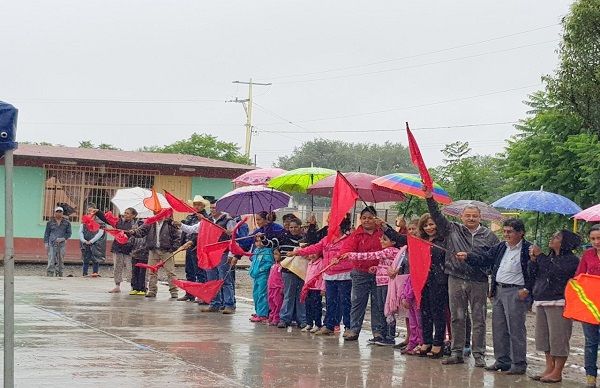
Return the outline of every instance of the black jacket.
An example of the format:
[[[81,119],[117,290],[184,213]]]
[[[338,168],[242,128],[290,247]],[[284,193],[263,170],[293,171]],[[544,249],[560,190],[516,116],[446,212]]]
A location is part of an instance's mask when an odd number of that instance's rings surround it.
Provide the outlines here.
[[[156,247],[156,229],[159,223],[144,224],[140,227],[131,231],[131,234],[136,237],[146,237],[145,247],[149,250],[154,250],[158,249],[170,252],[173,252],[178,249],[181,236],[181,231],[172,223],[173,219],[165,219],[159,232],[159,248]]]
[[[115,253],[130,254],[133,248],[133,239],[129,239],[127,243],[122,244],[114,240],[111,247],[111,252]],[[130,221],[125,221],[124,217],[120,216],[115,226],[116,229],[125,230],[130,230],[136,227],[140,226],[140,222],[134,219]],[[96,217],[106,224],[110,224],[102,212],[97,212]]]
[[[496,275],[507,248],[506,242],[500,242],[487,251],[481,254],[469,253],[466,262],[470,265],[476,267],[487,268],[492,270],[491,286],[489,295],[491,297],[495,296],[497,287]],[[521,249],[520,260],[524,282],[524,287],[531,293],[533,292],[534,280],[529,274],[528,267],[530,260],[529,250],[531,243],[523,239]]]
[[[561,254],[557,256],[553,253],[549,256],[543,254],[538,257],[536,261],[530,261],[528,266],[529,276],[534,279],[533,296],[534,300],[539,301],[547,301],[564,299],[564,293],[568,280],[574,276],[579,263],[579,258],[572,253]]]
[[[445,251],[441,250],[442,249],[435,247],[431,247],[431,263],[427,283],[431,284],[431,283],[439,285],[446,285],[448,282],[448,276],[445,272]],[[436,238],[432,242],[437,245],[444,247],[445,245],[445,240],[442,238]]]

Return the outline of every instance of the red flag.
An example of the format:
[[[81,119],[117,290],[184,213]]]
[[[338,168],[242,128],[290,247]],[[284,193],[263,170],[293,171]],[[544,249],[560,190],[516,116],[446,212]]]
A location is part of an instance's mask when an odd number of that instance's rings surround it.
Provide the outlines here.
[[[236,240],[237,236],[237,230],[245,223],[246,223],[249,217],[247,216],[239,222],[237,223],[232,232],[232,238],[230,242],[230,246],[229,249],[232,254],[236,256],[252,256],[252,253],[244,251],[242,247],[240,246]]]
[[[125,231],[117,229],[105,229],[105,232],[113,236],[115,240],[116,241],[120,244],[125,244],[127,243],[129,239],[127,235],[126,236]]]
[[[420,150],[416,141],[409,127],[408,121],[406,124],[406,129],[408,138],[409,148],[411,159],[414,166],[418,168],[422,181],[426,188],[433,191],[433,181],[425,164],[421,154]]]
[[[156,213],[161,211],[162,209],[158,196],[153,186],[151,196],[144,199],[143,202],[144,206],[148,209]]]
[[[147,218],[144,222],[144,224],[150,224],[158,222],[167,218],[172,217],[173,213],[173,209],[171,208],[162,209],[159,213],[154,216]]]
[[[99,231],[100,227],[99,223],[95,221],[95,216],[89,215],[84,215],[81,220],[81,223],[91,232],[95,232]]]
[[[116,228],[116,226],[119,220],[120,219],[111,212],[113,211],[108,211],[104,213],[104,216],[107,222],[114,228]]]
[[[307,297],[309,290],[315,286],[318,281],[327,270],[339,263],[337,261],[333,261],[323,268],[314,276],[307,280],[305,282],[301,290],[300,296],[300,300],[303,304]]]
[[[211,303],[220,290],[223,284],[224,284],[224,280],[214,280],[208,281],[204,283],[198,283],[184,280],[174,279],[173,282],[174,285],[182,289],[188,293],[200,299],[206,303]]]
[[[196,209],[189,205],[187,203],[168,192],[168,191],[164,190],[164,195],[167,201],[173,210],[177,212],[190,213],[196,213]]]
[[[150,265],[146,263],[136,263],[135,266],[140,268],[144,268],[149,270],[155,273],[163,266],[164,266],[164,262],[162,261],[161,261],[155,265]]]
[[[359,196],[356,190],[338,170],[332,194],[330,218],[328,225],[327,243],[331,243],[339,235],[341,223],[346,216],[346,214],[354,205]]]
[[[220,262],[223,254],[229,245],[230,241],[228,240],[220,242],[218,241],[225,231],[224,229],[204,218],[202,218],[200,222],[199,231],[197,239],[197,249],[198,267],[204,269],[211,269],[216,267]]]
[[[432,244],[427,241],[409,234],[407,236],[408,253],[410,273],[411,282],[417,303],[417,306],[420,306],[422,292],[429,274],[431,263],[431,250]]]

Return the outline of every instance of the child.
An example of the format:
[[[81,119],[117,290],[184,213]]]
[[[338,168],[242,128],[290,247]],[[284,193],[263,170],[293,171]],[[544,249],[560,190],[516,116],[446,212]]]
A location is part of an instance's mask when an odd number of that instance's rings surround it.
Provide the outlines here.
[[[249,274],[254,279],[253,288],[253,297],[255,308],[255,312],[250,319],[251,322],[259,323],[269,320],[269,305],[267,299],[267,286],[270,270],[274,263],[273,251],[270,247],[265,247],[262,241],[262,236],[256,236],[254,244],[255,248],[253,252]]]
[[[275,264],[271,266],[268,278],[268,303],[269,309],[268,324],[271,326],[277,326],[279,322],[279,317],[282,305],[283,305],[283,281],[281,271],[282,268],[280,264],[282,258],[280,252],[274,249],[273,254]]]
[[[307,326],[300,331],[315,333],[321,329],[322,325],[322,294],[324,290],[324,284],[322,276],[320,276],[314,287],[310,288],[305,302],[306,310]],[[323,269],[323,260],[321,256],[314,254],[307,256],[310,261],[307,270],[306,279],[311,279]]]
[[[395,273],[400,275],[409,274],[408,261],[408,251],[403,251],[399,266],[396,268]],[[413,219],[408,222],[407,227],[407,233],[414,236],[419,236],[419,229],[418,225],[419,223],[419,219]],[[405,319],[405,323],[407,332],[405,340],[398,344],[396,348],[400,349],[404,349],[408,345],[411,334],[409,319],[408,315]]]
[[[377,312],[376,316],[378,320],[377,325],[379,327],[373,338],[372,343],[382,346],[395,346],[395,330],[396,324],[395,320],[387,321],[384,314],[384,310],[389,279],[388,270],[399,253],[401,246],[406,245],[406,238],[398,233],[389,226],[384,232],[380,240],[382,248],[382,251],[359,253],[355,252],[349,253],[347,257],[352,260],[379,260],[379,265],[370,268],[370,272],[375,273],[377,286],[375,294],[371,296],[371,310]]]
[[[423,344],[421,322],[421,313],[417,305],[411,281],[410,274],[404,285],[404,288],[400,296],[403,307],[408,310],[408,321],[410,334],[406,348],[402,350],[402,354],[414,355],[416,354],[415,349]]]
[[[132,257],[132,266],[131,287],[132,289],[128,295],[134,295],[145,296],[147,288],[146,287],[146,269],[144,268],[136,267],[135,264],[140,263],[147,264],[149,252],[145,245],[145,236],[140,238],[133,238],[133,245],[131,253]]]

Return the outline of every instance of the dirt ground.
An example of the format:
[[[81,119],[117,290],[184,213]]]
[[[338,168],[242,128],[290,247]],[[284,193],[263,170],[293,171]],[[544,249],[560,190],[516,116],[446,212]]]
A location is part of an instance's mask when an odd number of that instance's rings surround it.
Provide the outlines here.
[[[580,323],[574,323],[573,327],[573,331],[570,343],[571,347],[571,354],[567,363],[568,366],[565,371],[569,378],[575,380],[580,380],[584,374],[583,365],[583,357],[584,337]],[[543,366],[544,354],[535,350],[534,336],[535,330],[535,312],[529,312],[527,318],[528,348],[528,355],[530,363],[530,373]],[[236,271],[236,294],[242,297],[252,298],[252,282],[245,267]],[[15,275],[27,276],[45,274],[45,266],[38,264],[16,264],[15,271]],[[70,277],[81,277],[81,267],[77,265],[66,265],[64,275]],[[488,334],[487,338],[488,354],[488,362],[492,362],[493,354],[491,332],[491,325],[488,323]],[[100,274],[102,278],[112,277],[112,266],[108,265],[103,265],[100,269]],[[177,267],[176,271],[178,278],[185,278],[184,267]],[[399,325],[399,336],[404,338],[405,330],[403,325]],[[488,320],[491,320],[491,305],[488,311]]]

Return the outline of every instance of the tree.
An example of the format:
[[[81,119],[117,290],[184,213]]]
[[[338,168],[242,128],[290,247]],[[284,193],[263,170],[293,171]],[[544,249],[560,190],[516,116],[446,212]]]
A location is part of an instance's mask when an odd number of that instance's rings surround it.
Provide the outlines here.
[[[582,120],[582,126],[587,131],[600,135],[600,2],[596,0],[578,0],[572,6],[570,12],[562,21],[564,31],[561,44],[559,48],[560,64],[554,75],[546,78],[549,89],[560,103],[561,107],[580,116]]]
[[[89,140],[84,140],[79,142],[79,148],[94,149],[116,150],[121,150],[121,149],[117,147],[110,144],[104,143],[99,144],[101,145],[96,146]]]
[[[296,147],[291,155],[279,157],[276,166],[288,170],[311,166],[328,168],[345,172],[358,171],[378,175],[383,175],[394,172],[417,172],[411,163],[408,149],[403,144],[387,142],[381,145],[369,143],[353,143],[335,140],[317,139],[302,144],[300,147]]]
[[[79,142],[79,146],[77,147],[82,148],[91,149],[95,148],[94,144],[89,140],[84,140]]]
[[[172,153],[179,154],[192,155],[249,165],[251,163],[250,159],[241,154],[240,150],[237,144],[218,140],[215,136],[204,134],[193,133],[189,139],[179,140],[172,144],[163,146],[147,146],[140,149],[140,151],[151,152]]]

